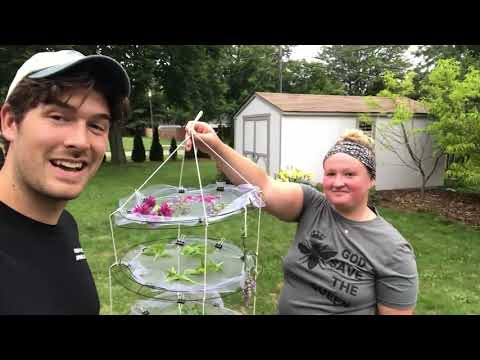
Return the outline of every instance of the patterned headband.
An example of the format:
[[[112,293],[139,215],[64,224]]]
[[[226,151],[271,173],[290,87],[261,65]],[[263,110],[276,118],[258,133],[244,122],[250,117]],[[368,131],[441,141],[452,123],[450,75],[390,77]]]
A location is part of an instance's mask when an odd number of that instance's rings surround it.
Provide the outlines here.
[[[349,155],[360,161],[367,169],[372,179],[375,179],[376,175],[376,167],[375,156],[372,151],[365,146],[354,142],[348,141],[341,141],[334,145],[329,151],[326,155],[323,162],[324,162],[331,156],[338,153],[344,153]]]

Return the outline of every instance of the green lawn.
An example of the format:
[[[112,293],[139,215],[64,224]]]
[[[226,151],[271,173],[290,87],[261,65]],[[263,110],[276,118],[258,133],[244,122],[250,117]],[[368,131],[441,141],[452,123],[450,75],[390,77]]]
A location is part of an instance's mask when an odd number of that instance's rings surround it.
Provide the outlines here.
[[[131,152],[133,148],[133,137],[123,137],[122,139],[123,141],[124,151],[127,152]],[[143,137],[143,143],[146,150],[147,151],[149,151],[151,146],[152,140],[152,138],[148,137]],[[161,139],[161,143],[164,148],[165,151],[169,149],[171,140],[163,139]],[[108,144],[107,151],[108,152],[110,151],[110,147]]]
[[[395,226],[414,245],[420,276],[420,290],[417,314],[480,314],[480,284],[478,272],[480,261],[480,231],[428,213],[406,213],[389,209],[380,209],[383,216]],[[109,314],[108,269],[114,260],[108,218],[109,213],[116,209],[118,199],[127,196],[140,186],[159,164],[147,162],[142,164],[130,163],[124,166],[114,166],[105,163],[80,198],[70,203],[68,207],[76,218],[79,225],[81,241],[94,275],[100,296],[102,314]],[[274,314],[282,282],[282,257],[286,254],[295,231],[295,224],[283,223],[265,213],[262,217],[262,235],[259,260],[262,271],[258,280],[257,314]],[[174,236],[177,231],[167,230],[148,231],[144,230],[129,230],[115,228],[115,234],[118,253],[124,249],[159,236],[163,237]],[[212,237],[223,237],[239,245],[243,217],[237,216],[223,223],[210,225],[208,234]],[[116,284],[113,289],[115,314],[127,314],[132,304],[140,298]],[[180,162],[171,161],[153,178],[151,183],[177,184]],[[213,182],[215,177],[215,165],[211,160],[201,160],[202,180],[204,184]],[[246,246],[254,251],[257,212],[252,210],[249,214],[249,232]],[[184,185],[197,186],[196,171],[193,162],[187,160],[184,171]],[[234,294],[224,299],[227,306],[238,311],[247,312],[241,305],[241,294]],[[191,233],[203,235],[203,228],[196,227],[185,230]]]

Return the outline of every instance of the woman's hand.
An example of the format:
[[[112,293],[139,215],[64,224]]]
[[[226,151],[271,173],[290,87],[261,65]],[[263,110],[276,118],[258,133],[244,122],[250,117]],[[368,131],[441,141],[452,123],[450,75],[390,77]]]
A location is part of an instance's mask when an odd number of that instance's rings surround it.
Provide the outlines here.
[[[185,139],[187,140],[185,143],[185,149],[187,152],[191,150],[193,146],[192,137],[194,136],[196,137],[195,142],[196,147],[202,151],[212,155],[211,150],[203,144],[205,143],[212,148],[214,149],[222,142],[214,130],[208,123],[191,121],[187,123],[185,130],[186,129]]]

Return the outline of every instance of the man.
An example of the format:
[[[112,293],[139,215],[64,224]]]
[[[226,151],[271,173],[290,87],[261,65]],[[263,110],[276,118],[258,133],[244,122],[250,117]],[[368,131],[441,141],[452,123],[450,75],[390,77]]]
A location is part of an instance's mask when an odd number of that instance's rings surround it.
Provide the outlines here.
[[[77,198],[101,165],[107,146],[109,129],[112,122],[117,121],[128,111],[128,97],[130,93],[130,82],[127,74],[120,64],[113,59],[101,55],[86,56],[72,50],[36,54],[21,66],[10,86],[5,103],[0,110],[1,133],[6,146],[5,162],[0,172],[0,314],[98,314],[100,307],[98,295],[86,258],[79,242],[77,225],[71,214],[64,209],[68,201]]]

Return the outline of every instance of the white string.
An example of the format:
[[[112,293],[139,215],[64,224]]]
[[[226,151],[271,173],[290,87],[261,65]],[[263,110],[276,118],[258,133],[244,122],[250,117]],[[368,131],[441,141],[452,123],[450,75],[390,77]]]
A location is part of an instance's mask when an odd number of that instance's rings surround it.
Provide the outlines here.
[[[184,150],[184,155],[182,159],[182,161],[180,173],[179,185],[179,189],[183,187],[182,185],[183,177],[184,164],[186,155],[186,151],[185,146],[183,146]],[[179,238],[181,233],[181,224],[179,223],[178,225],[177,238]]]
[[[186,138],[169,156],[147,179],[136,191],[140,191],[151,179],[170,159],[178,150],[187,140]],[[136,192],[134,192],[124,203],[121,207],[116,210],[111,214],[109,215],[113,215],[118,212],[122,210],[133,197],[135,196]]]
[[[262,209],[263,208],[259,207],[259,214],[257,228],[257,240],[255,258],[255,271],[254,275],[255,287],[253,303],[253,315],[255,315],[256,311],[256,301],[257,295],[256,297],[257,291],[257,287],[258,263],[259,246],[260,240],[260,233],[261,213]]]
[[[255,256],[255,275],[254,273],[255,288],[253,306],[253,316],[256,312],[256,293],[257,287],[256,280],[257,282],[258,262],[259,247],[260,237],[260,227],[261,207],[259,207],[259,217],[257,229],[257,240]],[[206,147],[222,161],[241,178],[248,184],[252,185],[246,178],[235,169],[221,156],[206,143],[200,137],[196,136]],[[245,232],[245,236],[247,236],[246,211],[245,214],[245,225],[244,230]],[[194,136],[192,136],[192,141],[195,147]],[[192,131],[192,135],[197,135],[195,131]],[[197,163],[197,170],[198,168],[198,161]],[[204,303],[205,301],[205,294],[204,296]],[[203,193],[202,198],[203,200]]]
[[[115,261],[115,263],[110,266],[109,269],[109,287],[110,307],[110,315],[114,314],[113,313],[113,304],[112,289],[111,268],[119,263],[118,262],[116,247],[114,235],[112,219],[113,214],[112,213],[109,217],[110,227],[113,245]]]
[[[109,271],[109,283],[110,305],[110,314],[112,314],[113,308],[112,286],[111,275],[111,267],[118,265],[118,259],[114,234],[112,218],[115,214],[121,211],[133,197],[137,195],[138,191],[140,191],[148,182],[164,165],[178,150],[186,142],[186,138],[170,155],[152,174],[139,188],[135,190],[129,198],[116,210],[109,215],[110,228],[111,232],[114,253],[115,263],[110,266]]]
[[[244,180],[246,184],[253,185],[244,177],[235,169],[224,159],[199,137],[197,136],[198,139],[210,150],[231,169],[240,177]],[[191,132],[195,135],[197,135],[196,132]]]
[[[112,239],[114,252],[115,262],[116,265],[118,262],[116,247],[114,235],[113,226],[112,218],[114,213],[111,213],[109,217],[110,227]]]
[[[183,172],[184,168],[184,164],[186,155],[186,151],[185,146],[183,146],[184,148],[184,155],[182,159],[181,170],[180,174],[179,187],[180,189],[182,186]],[[184,140],[183,144],[185,142]],[[179,147],[181,146],[180,144]]]
[[[182,294],[177,292],[177,306],[178,304],[179,315],[182,315],[182,307],[183,303],[179,301],[179,300],[183,301],[183,297]]]
[[[207,264],[207,250],[208,242],[207,244],[208,232],[208,218],[206,209],[205,204],[203,189],[200,173],[197,152],[196,145],[194,137],[192,137],[192,141],[195,158],[197,174],[198,178],[200,193],[201,193],[202,203],[204,213],[205,225],[204,249],[204,288],[203,293],[202,310],[202,314],[205,315],[206,290],[206,286]]]
[[[118,264],[112,264],[109,268],[109,290],[110,308],[110,315],[113,315],[113,305],[112,288],[111,270],[112,268],[114,266]]]
[[[244,238],[247,238],[247,208],[248,207],[244,206],[244,235],[243,233]]]
[[[184,163],[186,155],[184,143],[189,139],[187,137],[147,179],[119,208],[110,214],[109,219],[115,258],[115,263],[111,265],[109,269],[110,305],[110,315],[113,311],[113,300],[112,291],[111,270],[113,266],[118,265],[118,260],[115,242],[112,219],[113,215],[122,210],[127,204],[155,175],[174,155],[183,145],[184,149],[184,155],[182,161],[179,187],[180,189],[182,183]],[[196,167],[202,201],[205,224],[205,232],[204,243],[205,247],[204,254],[204,283],[202,309],[203,316],[205,314],[206,292],[207,259],[208,233],[208,216],[206,208],[204,195],[200,172],[195,139],[196,132],[192,130],[192,141],[195,158]],[[196,137],[214,154],[222,161],[242,179],[244,180],[246,184],[252,185],[246,178],[235,169],[222,157],[199,137]],[[260,237],[260,224],[261,208],[259,208],[259,219],[257,233],[256,264],[255,269],[255,283],[256,283],[258,264],[259,241]],[[256,290],[254,296],[253,314],[255,314],[256,296]],[[201,110],[194,121],[196,123],[203,114]],[[245,237],[247,234],[247,226],[246,211],[245,214]],[[180,233],[180,224],[178,230],[178,236]]]

